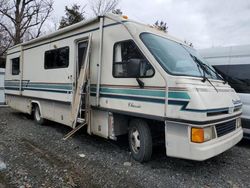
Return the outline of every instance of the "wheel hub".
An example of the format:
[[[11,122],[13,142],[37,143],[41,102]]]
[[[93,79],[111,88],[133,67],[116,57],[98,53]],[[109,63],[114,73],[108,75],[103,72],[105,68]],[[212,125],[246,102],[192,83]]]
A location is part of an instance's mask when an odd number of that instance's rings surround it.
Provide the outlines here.
[[[131,137],[132,148],[135,153],[138,153],[140,149],[140,136],[138,130],[134,129],[132,132]]]

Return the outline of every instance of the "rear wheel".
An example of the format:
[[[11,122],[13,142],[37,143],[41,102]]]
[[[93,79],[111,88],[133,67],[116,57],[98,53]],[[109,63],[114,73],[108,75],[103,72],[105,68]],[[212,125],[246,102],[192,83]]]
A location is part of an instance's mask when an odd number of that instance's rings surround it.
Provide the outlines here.
[[[132,156],[136,161],[143,162],[149,161],[151,157],[152,153],[152,138],[150,129],[146,121],[138,119],[135,119],[131,121],[129,127],[129,135],[128,133],[129,140],[129,144],[132,155]]]
[[[34,108],[34,114],[33,112],[34,119],[38,124],[43,125],[45,123],[45,119],[41,117],[41,113],[40,109],[38,105],[35,105]]]

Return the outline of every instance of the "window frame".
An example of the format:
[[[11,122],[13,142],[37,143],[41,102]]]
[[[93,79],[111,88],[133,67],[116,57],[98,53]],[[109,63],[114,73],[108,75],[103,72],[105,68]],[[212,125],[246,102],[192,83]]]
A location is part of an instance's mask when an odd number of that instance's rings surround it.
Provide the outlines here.
[[[57,48],[45,51],[44,54],[44,68],[45,70],[58,69],[68,68],[70,63],[70,47],[69,46],[65,46],[63,47]],[[46,68],[46,53],[49,52],[58,50],[62,50],[63,49],[68,49],[68,62],[67,66],[60,67]]]
[[[14,76],[16,76],[20,74],[20,56],[18,57],[12,58],[11,61],[11,74]],[[18,67],[18,73],[13,73],[13,60],[15,60],[18,59],[18,65],[19,69]]]
[[[124,40],[116,42],[113,45],[113,53],[112,68],[112,76],[115,78],[150,78],[154,77],[155,73],[155,69],[150,62],[145,56],[142,52],[138,46],[135,42],[134,40],[130,39],[126,40]],[[151,66],[153,70],[153,74],[150,76],[145,76],[133,77],[129,77],[115,76],[114,71],[115,71],[114,66],[116,63],[119,64],[117,63],[121,63],[123,62],[115,62],[115,48],[117,44],[121,43],[123,42],[132,42],[137,48],[141,56],[147,60],[150,65]]]

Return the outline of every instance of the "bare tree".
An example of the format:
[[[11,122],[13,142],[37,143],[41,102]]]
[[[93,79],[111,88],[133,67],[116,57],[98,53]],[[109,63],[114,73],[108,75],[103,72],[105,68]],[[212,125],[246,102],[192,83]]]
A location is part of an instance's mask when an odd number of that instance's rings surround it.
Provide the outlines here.
[[[104,15],[104,14],[112,11],[116,8],[120,1],[121,0],[89,0],[90,5],[93,12],[95,16],[97,16]]]
[[[40,36],[42,32],[42,28],[45,22],[50,15],[53,9],[53,0],[11,0],[13,1],[7,0],[0,0],[0,25],[12,40],[14,45],[22,42],[24,38],[25,35],[27,35],[30,37],[25,37],[29,39],[32,38],[36,38]]]
[[[49,33],[53,32],[58,30],[60,23],[60,18],[55,16],[53,16],[49,18],[48,21],[47,25],[45,25],[46,31]]]
[[[7,32],[0,26],[0,57],[4,56],[8,48],[12,45],[12,41],[10,37],[9,37]]]

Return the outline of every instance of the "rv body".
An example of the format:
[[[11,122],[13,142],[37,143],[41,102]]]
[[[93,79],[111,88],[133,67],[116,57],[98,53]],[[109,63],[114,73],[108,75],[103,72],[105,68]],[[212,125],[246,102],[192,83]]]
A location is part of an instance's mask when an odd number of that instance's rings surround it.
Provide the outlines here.
[[[243,45],[239,46],[223,47],[218,47],[203,49],[199,51],[204,58],[222,75],[231,87],[235,89],[239,96],[243,104],[242,113],[242,125],[244,133],[244,137],[250,139],[250,94],[249,96],[250,90],[250,45]]]
[[[4,105],[5,103],[4,86],[4,81],[5,69],[1,68],[0,69],[0,105]]]
[[[41,118],[57,122],[75,128],[75,121],[74,104],[83,86],[82,82],[81,78],[83,65],[89,60],[89,71],[86,76],[89,80],[84,87],[87,93],[88,113],[87,129],[88,133],[115,140],[119,135],[128,134],[131,151],[134,158],[139,161],[149,160],[152,152],[152,138],[156,130],[164,135],[167,156],[196,160],[205,160],[221,153],[230,148],[240,141],[242,137],[242,129],[240,125],[241,103],[238,96],[230,86],[219,79],[209,79],[210,82],[203,80],[202,76],[192,76],[185,74],[185,69],[189,67],[184,64],[177,65],[183,74],[173,74],[165,65],[159,56],[158,51],[154,51],[162,40],[173,47],[173,53],[181,47],[182,51],[188,47],[180,41],[154,28],[112,14],[94,19],[88,22],[82,22],[48,35],[22,44],[9,49],[7,58],[5,83],[6,99],[9,106],[22,112],[30,114],[34,113],[34,109],[39,109]],[[59,60],[54,57],[60,55]],[[160,46],[165,49],[165,44]],[[76,109],[78,116],[80,111]],[[189,65],[193,67],[192,61]],[[161,54],[164,60],[164,53]]]

